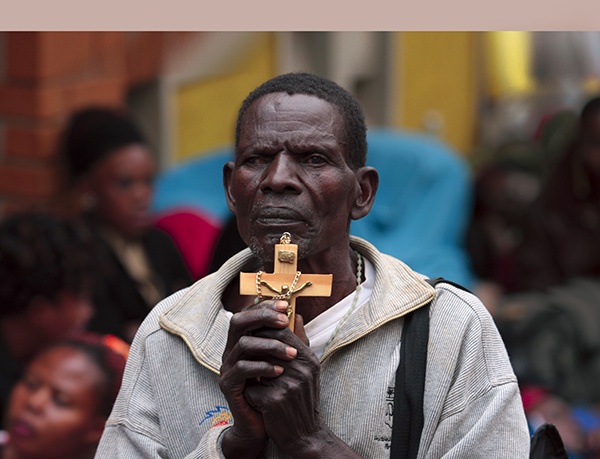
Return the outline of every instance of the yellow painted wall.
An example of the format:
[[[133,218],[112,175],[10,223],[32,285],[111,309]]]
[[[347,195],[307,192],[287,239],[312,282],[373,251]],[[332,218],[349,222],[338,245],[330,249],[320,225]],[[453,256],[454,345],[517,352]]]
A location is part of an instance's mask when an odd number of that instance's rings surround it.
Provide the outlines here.
[[[395,36],[395,80],[393,125],[402,128],[421,130],[428,113],[439,113],[443,122],[442,138],[459,152],[465,154],[472,151],[475,125],[476,91],[474,45],[477,33],[467,32],[397,32]],[[178,88],[174,96],[177,122],[175,128],[176,142],[175,161],[181,161],[207,150],[232,144],[235,117],[241,102],[253,88],[275,75],[275,33],[263,33],[254,48],[239,59],[235,71],[200,80]]]
[[[395,92],[393,124],[397,127],[418,130],[422,130],[428,113],[436,113],[440,115],[444,126],[440,137],[460,153],[467,154],[472,150],[475,128],[476,88],[474,61],[474,41],[477,35],[472,32],[399,32],[395,34],[396,47],[395,81],[397,85]]]
[[[532,49],[531,32],[523,31],[493,31],[484,33],[484,41],[487,60],[486,73],[491,95],[496,97],[507,94],[516,95],[529,93],[534,89],[535,83],[531,73]]]
[[[176,144],[175,161],[181,161],[207,150],[233,144],[235,119],[241,103],[248,93],[260,84],[275,75],[275,38],[273,33],[264,33],[250,52],[246,53],[237,63],[236,70],[230,73],[200,80],[177,89],[174,96],[177,123],[176,128]]]

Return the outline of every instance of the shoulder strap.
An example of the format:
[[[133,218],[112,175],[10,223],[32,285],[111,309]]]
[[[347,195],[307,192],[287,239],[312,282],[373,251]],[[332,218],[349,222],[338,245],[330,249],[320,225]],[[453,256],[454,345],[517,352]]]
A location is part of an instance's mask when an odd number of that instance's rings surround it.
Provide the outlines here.
[[[400,360],[396,375],[394,394],[394,403],[390,459],[416,459],[424,423],[423,404],[429,332],[429,318],[430,302],[428,304],[410,313],[405,316],[401,339]],[[464,290],[467,290],[459,285],[441,278],[425,280],[434,287],[442,282],[454,285]]]
[[[533,433],[531,440],[530,459],[570,459],[565,449],[559,432],[553,424],[544,423]]]
[[[401,340],[400,361],[396,374],[396,379],[394,393],[394,406],[391,445],[391,459],[416,459],[424,421],[423,410],[423,399],[429,329],[429,304],[428,304],[405,316]]]

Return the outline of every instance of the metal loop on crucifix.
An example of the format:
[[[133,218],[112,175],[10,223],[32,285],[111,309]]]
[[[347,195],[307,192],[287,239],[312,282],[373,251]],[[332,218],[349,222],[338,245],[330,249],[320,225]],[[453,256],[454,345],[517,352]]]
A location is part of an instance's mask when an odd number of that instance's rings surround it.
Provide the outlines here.
[[[289,328],[294,331],[295,309],[295,301],[297,296],[331,296],[332,274],[303,274],[297,270],[297,245],[291,243],[291,234],[285,231],[280,239],[280,243],[275,245],[275,256],[274,273],[240,273],[240,295],[256,295],[259,301],[263,300],[265,296],[275,299],[283,299],[288,301],[288,305]],[[268,290],[268,293],[263,290]]]

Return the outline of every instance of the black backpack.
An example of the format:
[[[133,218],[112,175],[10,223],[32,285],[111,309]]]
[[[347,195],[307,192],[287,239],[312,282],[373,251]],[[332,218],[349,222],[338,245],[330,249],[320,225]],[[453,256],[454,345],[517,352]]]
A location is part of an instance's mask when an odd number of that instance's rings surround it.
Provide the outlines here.
[[[405,316],[401,340],[400,362],[397,370],[394,394],[395,399],[393,417],[390,459],[416,459],[424,422],[423,405],[428,341],[429,335],[429,315],[430,303]],[[531,439],[530,459],[569,459],[559,433],[555,426],[551,424],[544,424],[536,430]],[[464,287],[441,278],[426,280],[433,287],[442,282],[450,284],[467,291]]]

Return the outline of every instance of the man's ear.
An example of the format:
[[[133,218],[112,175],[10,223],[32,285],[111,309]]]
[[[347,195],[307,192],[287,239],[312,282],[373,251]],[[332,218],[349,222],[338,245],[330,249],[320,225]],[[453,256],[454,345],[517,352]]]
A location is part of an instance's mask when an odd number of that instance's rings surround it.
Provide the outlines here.
[[[366,166],[358,169],[355,173],[358,181],[359,189],[351,211],[351,217],[353,220],[357,220],[367,215],[370,211],[374,202],[379,183],[379,176],[377,171],[374,167]]]
[[[235,200],[232,196],[230,187],[231,185],[231,180],[233,172],[234,165],[234,161],[228,161],[223,168],[223,181],[226,199],[229,210],[235,214],[236,204]]]

